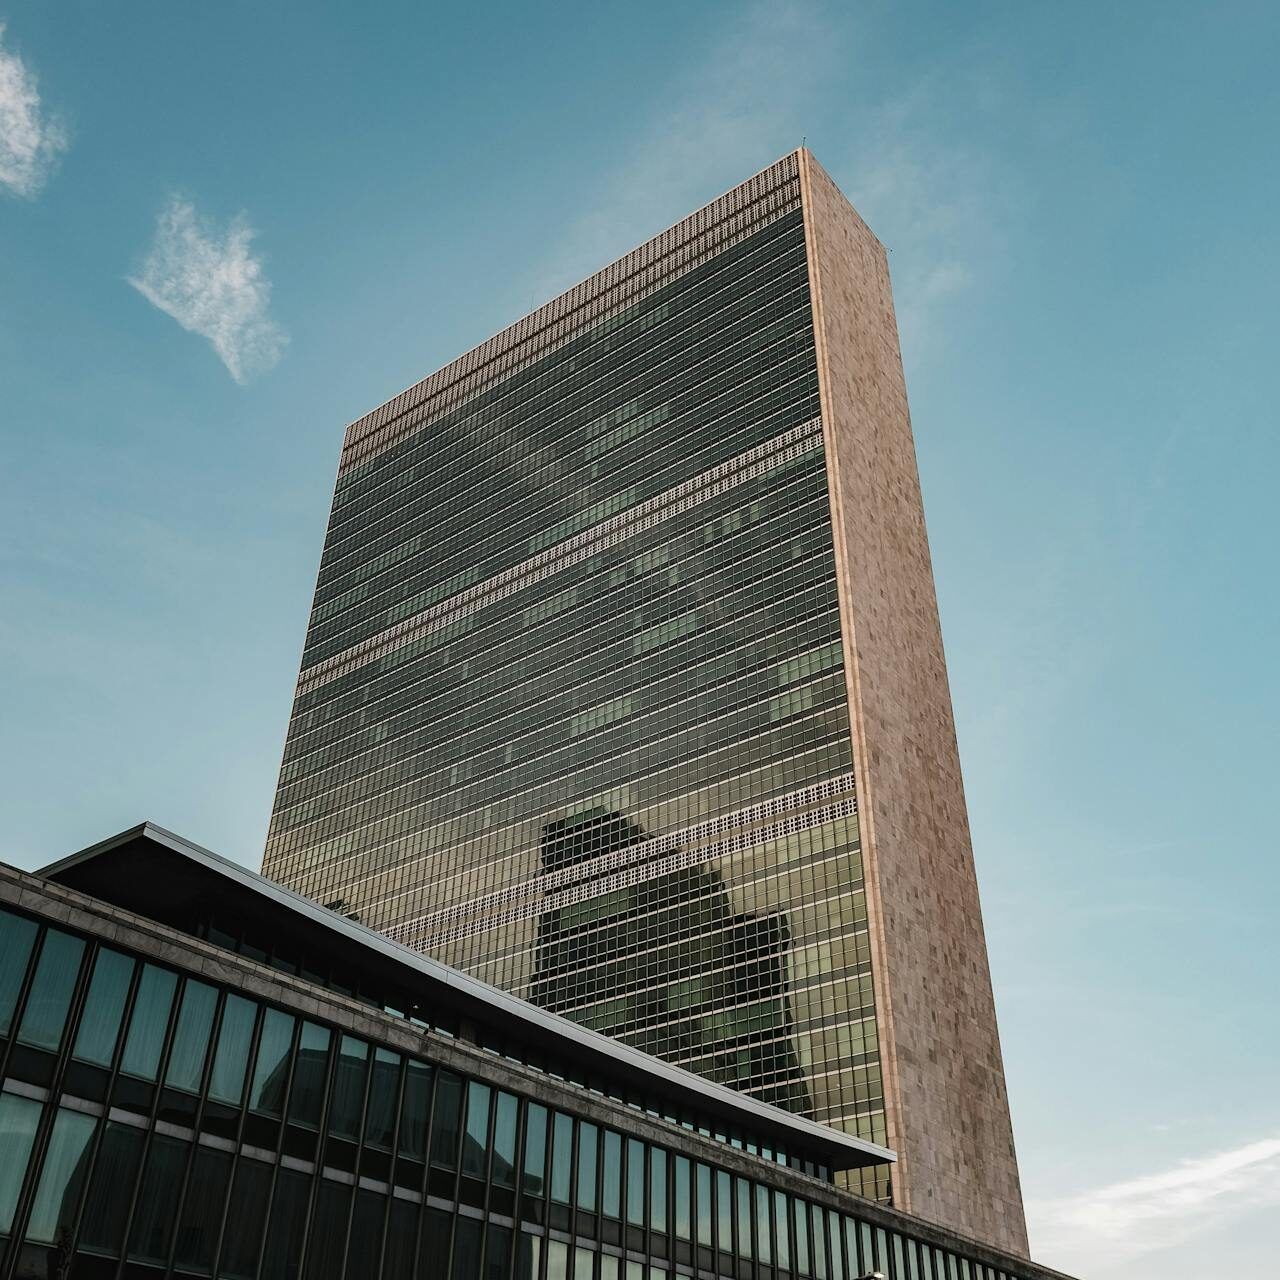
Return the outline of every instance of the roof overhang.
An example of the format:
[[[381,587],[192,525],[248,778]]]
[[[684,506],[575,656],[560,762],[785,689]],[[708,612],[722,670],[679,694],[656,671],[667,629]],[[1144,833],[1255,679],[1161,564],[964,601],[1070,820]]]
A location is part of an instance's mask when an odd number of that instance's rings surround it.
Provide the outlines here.
[[[838,1170],[895,1161],[890,1149],[759,1101],[541,1009],[388,938],[148,821],[45,867],[37,875],[162,924],[174,926],[193,908],[213,900],[231,913],[283,931],[359,969],[381,973],[398,986],[422,994],[423,1004],[490,1025],[520,1024],[519,1039],[563,1060],[581,1063],[586,1070],[632,1085],[640,1094],[665,1099],[728,1125],[742,1128]]]

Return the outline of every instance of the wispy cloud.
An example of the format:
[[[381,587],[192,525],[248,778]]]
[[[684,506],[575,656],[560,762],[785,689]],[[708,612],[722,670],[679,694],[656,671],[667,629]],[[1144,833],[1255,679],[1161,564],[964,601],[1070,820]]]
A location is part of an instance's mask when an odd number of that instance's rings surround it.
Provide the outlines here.
[[[282,355],[288,338],[268,314],[271,290],[261,259],[250,252],[254,233],[242,213],[221,230],[212,220],[200,216],[189,199],[174,195],[159,216],[155,240],[138,275],[128,280],[142,295],[186,329],[207,338],[235,381],[243,385],[250,377],[274,367]]]
[[[963,70],[938,71],[926,75],[895,97],[872,106],[851,124],[849,152],[830,161],[833,175],[890,252],[897,314],[904,350],[917,358],[925,351],[946,306],[956,302],[989,273],[1018,200],[1013,179],[995,157],[949,135],[950,108],[957,100],[982,100]]]
[[[19,54],[3,47],[6,26],[0,22],[0,186],[21,197],[32,198],[40,192],[68,144],[67,133],[59,121],[43,110],[36,77]]]
[[[656,86],[655,106],[639,126],[622,160],[603,180],[583,216],[577,219],[534,285],[538,293],[549,296],[627,250],[800,144],[806,115],[821,102],[822,86],[839,67],[846,40],[843,30],[826,19],[820,7],[806,0],[766,0],[748,7],[718,30],[718,36],[667,81]]]
[[[1035,1255],[1046,1262],[1081,1275],[1101,1274],[1134,1258],[1183,1243],[1259,1209],[1280,1207],[1280,1137],[1271,1137],[1216,1154],[1185,1160],[1165,1171],[1108,1185],[1086,1193],[1027,1205]]]

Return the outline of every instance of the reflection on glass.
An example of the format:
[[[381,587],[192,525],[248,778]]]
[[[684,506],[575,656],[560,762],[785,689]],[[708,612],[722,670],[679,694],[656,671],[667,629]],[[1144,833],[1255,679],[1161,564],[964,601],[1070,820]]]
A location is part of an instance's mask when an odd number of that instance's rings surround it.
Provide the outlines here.
[[[594,1212],[596,1205],[596,1179],[598,1144],[598,1131],[595,1125],[585,1121],[579,1121],[578,1133],[577,1205],[582,1210]]]
[[[598,896],[547,909],[539,918],[531,1000],[657,1056],[688,1063],[717,1080],[789,1110],[806,1112],[811,1108],[804,1072],[794,1049],[787,963],[790,940],[786,914],[735,914],[720,871],[704,865],[659,871],[637,885],[628,881],[611,890],[600,868],[610,856],[645,843],[645,830],[620,812],[596,809],[544,825],[539,850],[544,878],[554,877],[548,901],[563,901],[565,889],[603,879]],[[665,843],[656,858],[668,865],[681,850]]]
[[[440,1071],[438,1075],[434,1104],[431,1135],[431,1159],[433,1164],[448,1168],[456,1168],[459,1133],[461,1098],[463,1082],[460,1078],[447,1071]]]
[[[121,1064],[122,1071],[143,1079],[154,1080],[158,1069],[176,983],[176,974],[146,963],[143,968],[135,999]]]
[[[573,1119],[565,1114],[555,1111],[553,1118],[550,1194],[553,1201],[567,1206],[570,1202],[573,1148]]]
[[[292,1041],[295,1018],[274,1008],[266,1008],[264,1015],[251,1087],[249,1104],[252,1110],[271,1116],[280,1116],[288,1083],[289,1053]]]
[[[315,1208],[315,1223],[307,1256],[306,1280],[337,1280],[341,1278],[352,1192],[351,1187],[322,1179],[319,1183]]]
[[[602,1176],[602,1195],[601,1212],[608,1217],[618,1220],[621,1210],[621,1182],[622,1140],[619,1134],[611,1130],[606,1130],[603,1139]]]
[[[112,1121],[107,1124],[94,1163],[93,1176],[80,1230],[80,1247],[115,1257],[119,1255],[146,1134],[139,1129]]]
[[[323,1109],[328,1075],[328,1060],[332,1033],[329,1028],[305,1021],[301,1029],[289,1105],[289,1118],[291,1122],[312,1129],[318,1129]]]
[[[50,928],[46,930],[19,1033],[19,1040],[33,1046],[50,1050],[56,1049],[60,1043],[84,948],[83,940]]]
[[[73,1052],[77,1059],[105,1067],[110,1066],[114,1054],[129,988],[135,965],[131,958],[101,946],[95,959],[93,972]]]
[[[483,1226],[482,1222],[466,1217],[458,1217],[455,1224],[455,1234],[453,1250],[452,1280],[476,1280],[480,1275],[480,1261]]]
[[[95,1119],[78,1112],[59,1109],[44,1158],[40,1182],[28,1222],[26,1239],[46,1243],[70,1239],[85,1175],[84,1156],[97,1124]]]
[[[547,1110],[537,1103],[530,1103],[527,1108],[523,1168],[523,1188],[526,1195],[533,1197],[541,1196],[543,1192],[545,1173],[547,1118]]]
[[[365,1140],[367,1145],[381,1149],[389,1149],[399,1097],[400,1055],[379,1047],[375,1050],[365,1128]]]
[[[41,1107],[38,1102],[3,1092],[0,1096],[0,1149],[5,1155],[0,1161],[0,1235],[7,1234],[10,1229],[40,1115]]]
[[[418,1161],[426,1160],[426,1139],[431,1096],[432,1068],[420,1062],[410,1061],[407,1065],[398,1146],[401,1154]]]
[[[351,1036],[342,1035],[335,1074],[333,1102],[329,1118],[329,1129],[332,1134],[354,1140],[359,1136],[363,1109],[369,1050],[368,1044]]]
[[[489,1087],[476,1081],[470,1081],[467,1088],[467,1103],[462,1165],[463,1172],[474,1177],[481,1178],[485,1177],[488,1147],[488,1131],[491,1091]]]
[[[494,1122],[492,1180],[497,1186],[514,1187],[515,1183],[516,1140],[518,1113],[518,1100],[513,1095],[499,1091],[496,1098]]]
[[[0,1037],[7,1037],[10,1031],[14,1009],[26,971],[27,964],[38,928],[34,922],[0,909]]]

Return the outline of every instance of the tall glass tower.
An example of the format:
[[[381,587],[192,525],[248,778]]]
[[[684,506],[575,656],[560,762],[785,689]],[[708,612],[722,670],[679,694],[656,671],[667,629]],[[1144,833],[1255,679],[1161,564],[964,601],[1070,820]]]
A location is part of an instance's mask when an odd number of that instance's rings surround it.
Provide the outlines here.
[[[931,570],[884,250],[807,151],[795,152],[351,425],[346,436],[263,867],[265,874],[480,978],[711,1078],[895,1148],[900,1161],[861,1190],[1023,1254],[1025,1231]]]

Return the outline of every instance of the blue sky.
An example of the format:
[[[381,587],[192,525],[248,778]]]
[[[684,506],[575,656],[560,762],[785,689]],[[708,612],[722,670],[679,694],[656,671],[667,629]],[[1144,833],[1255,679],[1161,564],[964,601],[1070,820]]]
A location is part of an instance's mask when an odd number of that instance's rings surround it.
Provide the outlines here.
[[[0,805],[4,859],[32,867],[147,817],[256,866],[264,836],[343,424],[806,139],[890,249],[1024,1182],[1037,1256],[1098,1280],[1270,1274],[1280,1194],[1277,791],[1277,355],[1280,10],[1272,3],[879,3],[455,5],[167,4],[0,4]]]

